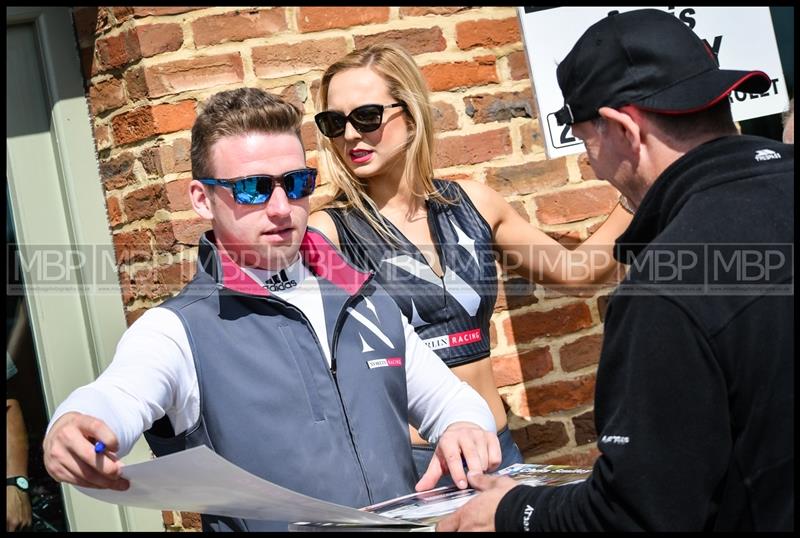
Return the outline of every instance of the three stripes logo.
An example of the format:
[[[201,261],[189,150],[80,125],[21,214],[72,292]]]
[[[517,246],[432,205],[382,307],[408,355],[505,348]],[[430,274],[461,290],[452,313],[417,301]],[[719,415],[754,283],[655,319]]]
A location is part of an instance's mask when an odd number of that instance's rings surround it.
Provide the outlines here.
[[[267,289],[272,292],[285,291],[297,286],[296,280],[289,280],[285,270],[281,270],[280,272],[272,276],[265,284]]]

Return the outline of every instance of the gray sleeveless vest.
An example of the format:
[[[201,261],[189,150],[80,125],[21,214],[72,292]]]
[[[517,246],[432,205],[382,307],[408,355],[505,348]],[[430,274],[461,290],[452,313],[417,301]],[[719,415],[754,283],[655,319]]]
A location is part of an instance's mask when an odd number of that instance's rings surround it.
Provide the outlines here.
[[[303,494],[355,508],[413,492],[416,478],[409,441],[405,364],[405,340],[398,307],[367,273],[354,270],[320,233],[308,230],[300,250],[307,266],[320,278],[332,363],[329,369],[315,332],[305,316],[296,308],[272,294],[245,274],[225,253],[216,250],[211,233],[200,239],[197,274],[179,295],[161,305],[175,312],[183,322],[192,351],[200,389],[200,420],[186,432],[175,436],[166,416],[144,434],[156,456],[203,444],[250,473]],[[203,514],[203,530],[286,530],[288,523],[238,519]]]

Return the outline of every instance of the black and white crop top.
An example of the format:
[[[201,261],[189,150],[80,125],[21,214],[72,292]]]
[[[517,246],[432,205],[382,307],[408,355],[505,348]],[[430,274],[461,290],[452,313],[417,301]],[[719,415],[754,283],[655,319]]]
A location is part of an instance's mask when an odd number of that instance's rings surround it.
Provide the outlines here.
[[[399,246],[390,244],[354,209],[330,208],[325,210],[333,219],[338,233],[341,250],[350,261],[364,270],[374,270],[378,281],[394,299],[426,345],[431,349],[450,367],[464,364],[484,358],[490,354],[489,324],[497,296],[497,275],[491,228],[458,184],[452,181],[434,180],[435,187],[447,199],[456,203],[444,204],[431,200],[427,201],[428,221],[443,272],[442,278],[434,272],[419,249],[385,218],[378,216],[400,240]]]

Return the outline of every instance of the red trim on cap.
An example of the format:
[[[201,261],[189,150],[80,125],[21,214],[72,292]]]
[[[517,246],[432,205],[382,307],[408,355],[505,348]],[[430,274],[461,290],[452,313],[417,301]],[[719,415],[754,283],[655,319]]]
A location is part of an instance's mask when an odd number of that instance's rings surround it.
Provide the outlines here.
[[[755,76],[762,76],[770,80],[767,74],[761,71],[754,71],[747,74],[733,84],[726,90],[713,100],[699,107],[692,109],[676,111],[674,110],[663,110],[655,108],[650,108],[637,105],[632,105],[642,110],[668,115],[681,115],[695,113],[709,108],[717,104],[737,87],[745,81]]]

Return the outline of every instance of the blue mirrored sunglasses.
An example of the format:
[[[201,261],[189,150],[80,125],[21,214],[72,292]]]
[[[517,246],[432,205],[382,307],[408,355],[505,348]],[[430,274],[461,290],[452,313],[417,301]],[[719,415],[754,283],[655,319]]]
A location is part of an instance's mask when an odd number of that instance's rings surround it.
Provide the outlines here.
[[[224,187],[232,189],[234,198],[237,203],[251,205],[262,204],[268,201],[273,191],[276,182],[280,182],[281,186],[289,199],[294,200],[305,197],[313,193],[316,184],[317,168],[305,168],[287,172],[279,176],[261,175],[256,175],[230,179],[201,178],[197,180],[204,184]]]

